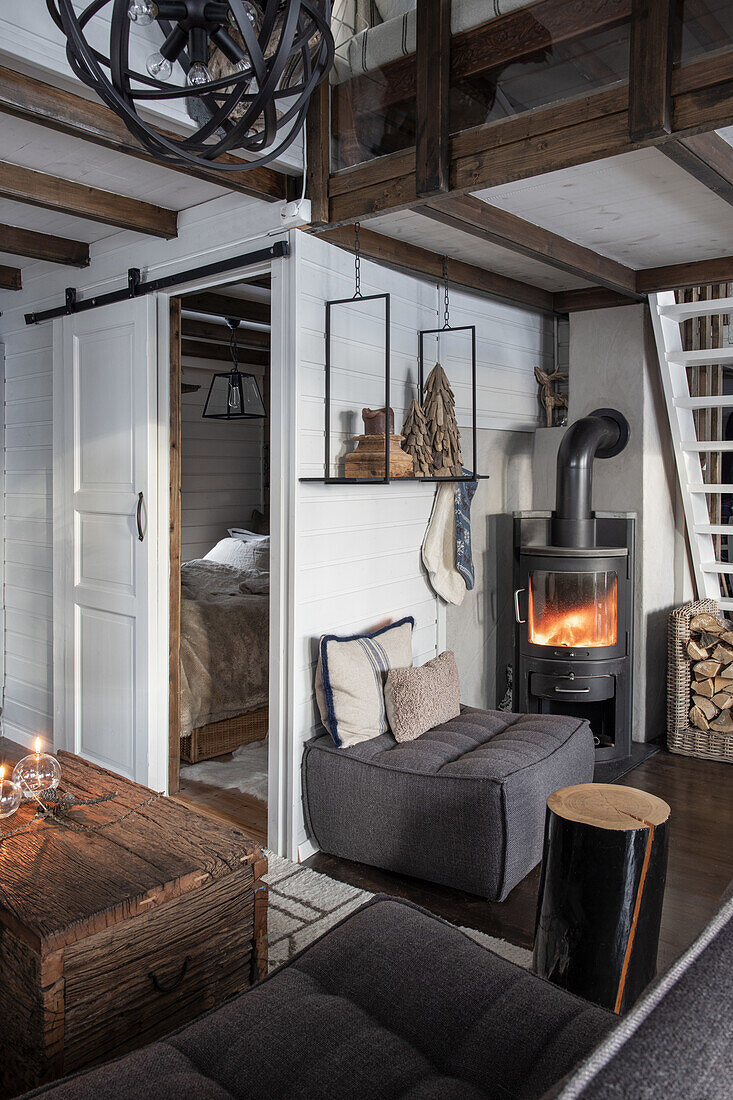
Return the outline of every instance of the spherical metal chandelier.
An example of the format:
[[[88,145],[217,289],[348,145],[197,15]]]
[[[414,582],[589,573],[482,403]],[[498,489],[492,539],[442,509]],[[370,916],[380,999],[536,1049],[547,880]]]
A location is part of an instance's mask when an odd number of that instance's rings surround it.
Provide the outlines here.
[[[333,65],[334,43],[330,28],[331,0],[94,0],[78,14],[71,0],[45,0],[50,14],[67,39],[66,53],[71,70],[113,110],[148,151],[162,162],[218,169],[223,173],[241,171],[273,161],[291,144],[302,127],[311,94]],[[199,127],[192,135],[180,137],[141,118],[138,109],[173,100],[184,100],[187,112]],[[130,32],[133,27],[147,27],[155,22],[160,29],[161,44],[148,55],[144,73],[130,67]],[[106,55],[90,45],[86,35],[88,25],[98,16],[95,42],[102,28],[108,25],[109,48]],[[217,161],[224,153],[243,153],[251,159]],[[176,62],[185,76],[183,84],[171,80]]]

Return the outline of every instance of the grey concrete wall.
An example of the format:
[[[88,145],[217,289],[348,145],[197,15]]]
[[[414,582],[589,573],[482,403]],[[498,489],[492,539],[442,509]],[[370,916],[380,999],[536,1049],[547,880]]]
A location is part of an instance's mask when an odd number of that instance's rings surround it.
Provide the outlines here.
[[[472,543],[476,583],[461,605],[447,607],[447,647],[454,650],[460,672],[462,700],[469,705],[494,708],[506,692],[505,669],[512,660],[513,633],[512,580],[512,511],[531,508],[532,504],[532,469],[533,433],[483,429],[479,434],[479,470],[490,475],[489,480],[481,481],[472,504]]]
[[[641,741],[658,737],[665,730],[666,682],[666,629],[669,610],[687,596],[687,565],[677,498],[674,464],[654,342],[646,307],[642,305],[574,314],[570,326],[570,423],[598,407],[616,407],[628,418],[631,430],[629,445],[619,457],[595,463],[593,505],[596,510],[631,511],[637,513],[635,585],[634,739]],[[553,508],[556,454],[564,429],[539,429],[535,435],[533,508]]]

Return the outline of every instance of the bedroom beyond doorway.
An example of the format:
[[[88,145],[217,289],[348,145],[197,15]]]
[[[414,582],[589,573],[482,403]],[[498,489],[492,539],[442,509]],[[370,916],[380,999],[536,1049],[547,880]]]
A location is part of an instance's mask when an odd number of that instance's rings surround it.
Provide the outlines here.
[[[212,291],[192,293],[171,302],[171,485],[180,489],[179,506],[172,509],[171,536],[172,603],[171,608],[171,672],[175,661],[178,682],[171,697],[171,791],[174,787],[174,755],[179,775],[178,797],[209,815],[235,823],[256,839],[267,840],[270,538],[269,440],[270,436],[270,276],[263,275]],[[177,312],[180,340],[173,340]],[[173,592],[180,576],[177,601]]]

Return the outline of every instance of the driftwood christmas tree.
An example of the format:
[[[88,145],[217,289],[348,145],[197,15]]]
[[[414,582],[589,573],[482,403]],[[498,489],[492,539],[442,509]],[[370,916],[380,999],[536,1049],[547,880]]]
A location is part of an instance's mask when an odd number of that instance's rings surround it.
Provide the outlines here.
[[[455,398],[442,365],[437,362],[427,379],[425,390],[424,414],[428,430],[428,438],[432,460],[432,471],[435,476],[462,476],[463,464],[460,446],[460,435],[455,414]]]
[[[417,400],[413,399],[404,422],[402,432],[403,438],[402,449],[413,457],[415,476],[429,476],[432,472],[432,460],[427,423],[422,409]]]

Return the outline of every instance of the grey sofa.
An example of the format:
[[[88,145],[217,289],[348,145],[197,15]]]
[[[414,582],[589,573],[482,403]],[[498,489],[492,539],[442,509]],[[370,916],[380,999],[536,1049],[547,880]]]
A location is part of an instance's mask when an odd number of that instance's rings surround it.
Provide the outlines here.
[[[565,1100],[720,1100],[729,1097],[733,1070],[733,1014],[730,1010],[733,967],[732,902],[727,903],[693,946],[622,1021],[490,953],[459,930],[407,902],[376,897],[251,990],[155,1044],[106,1065],[27,1094],[51,1100],[237,1100],[367,1100],[400,1097],[411,1100],[528,1100],[558,1098]]]
[[[526,715],[464,707],[458,717],[410,742],[400,743],[389,733],[345,749],[336,747],[328,734],[306,742],[302,765],[302,788],[307,831],[321,850],[340,857],[454,887],[494,900],[504,900],[513,887],[541,860],[547,796],[561,787],[593,780],[594,748],[590,726],[582,719],[550,715]]]

